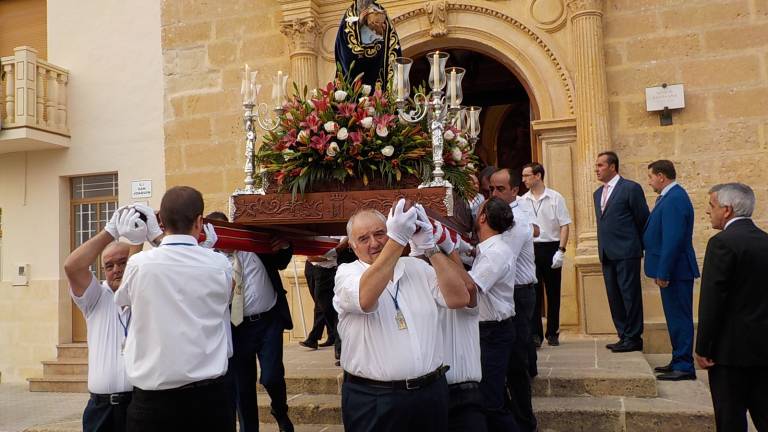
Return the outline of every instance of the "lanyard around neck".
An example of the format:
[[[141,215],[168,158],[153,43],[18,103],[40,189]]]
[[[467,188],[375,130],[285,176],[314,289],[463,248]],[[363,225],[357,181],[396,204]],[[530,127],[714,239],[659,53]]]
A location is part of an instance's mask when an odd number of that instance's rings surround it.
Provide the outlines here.
[[[125,323],[123,321],[118,311],[118,318],[121,325],[124,331],[124,335],[127,339],[127,330],[130,324],[130,323],[132,316],[132,311],[129,307],[128,313],[128,317]]]
[[[395,283],[396,287],[396,292],[394,296],[391,293],[387,288],[387,292],[392,299],[395,307],[398,312],[400,310],[398,302],[399,288],[399,280]]]

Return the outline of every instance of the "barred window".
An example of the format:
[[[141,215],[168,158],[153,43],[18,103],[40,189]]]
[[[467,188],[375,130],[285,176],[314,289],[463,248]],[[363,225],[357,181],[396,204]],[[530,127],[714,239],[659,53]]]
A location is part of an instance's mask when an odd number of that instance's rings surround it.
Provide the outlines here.
[[[98,175],[72,178],[71,183],[72,234],[71,239],[72,251],[103,230],[117,208],[118,192],[117,174]],[[90,266],[99,279],[103,279],[101,264],[99,260]]]

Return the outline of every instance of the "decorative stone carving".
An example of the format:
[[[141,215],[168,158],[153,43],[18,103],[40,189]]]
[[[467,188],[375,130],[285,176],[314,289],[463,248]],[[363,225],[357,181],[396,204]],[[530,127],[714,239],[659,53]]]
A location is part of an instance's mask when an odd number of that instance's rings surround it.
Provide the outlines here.
[[[475,4],[453,3],[446,3],[446,11],[463,11],[487,15],[507,22],[521,31],[542,49],[557,72],[561,83],[567,95],[570,115],[574,115],[574,102],[573,91],[569,82],[568,73],[566,69],[544,40],[526,25],[518,20],[502,12],[483,6]],[[393,24],[397,24],[427,13],[425,7],[420,7],[406,12],[396,17],[392,20]]]
[[[296,18],[290,21],[283,22],[280,27],[280,31],[288,38],[289,48],[291,54],[299,52],[315,52],[316,43],[319,33],[318,25],[315,18]]]
[[[433,38],[445,36],[448,32],[446,25],[447,15],[447,4],[446,0],[441,0],[437,1],[428,1],[424,7],[428,15],[428,17],[431,27],[430,34]]]
[[[585,14],[597,14],[602,16],[602,13],[604,0],[567,0],[567,5],[571,12],[573,18],[578,15]]]
[[[538,27],[550,33],[558,31],[565,26],[567,15],[565,6],[562,0],[532,0],[529,9],[529,14],[537,24]]]

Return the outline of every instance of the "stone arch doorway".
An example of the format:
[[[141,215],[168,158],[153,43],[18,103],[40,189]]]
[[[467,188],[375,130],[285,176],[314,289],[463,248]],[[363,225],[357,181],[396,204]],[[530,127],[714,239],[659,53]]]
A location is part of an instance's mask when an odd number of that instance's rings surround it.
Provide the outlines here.
[[[513,72],[492,57],[472,50],[451,47],[443,49],[449,53],[448,66],[460,66],[467,70],[463,83],[463,104],[483,107],[481,114],[481,138],[474,151],[479,157],[483,166],[491,165],[519,170],[524,164],[533,160],[534,152],[531,139],[530,122],[536,103],[531,101],[526,89]],[[429,69],[425,51],[417,52],[418,47],[411,47],[405,54],[414,59],[414,64],[411,70],[412,83],[417,86],[426,85]]]

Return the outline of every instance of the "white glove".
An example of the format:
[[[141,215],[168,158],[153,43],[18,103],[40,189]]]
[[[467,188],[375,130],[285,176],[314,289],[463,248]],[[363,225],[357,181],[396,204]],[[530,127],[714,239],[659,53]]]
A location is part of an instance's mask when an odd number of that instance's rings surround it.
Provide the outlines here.
[[[141,204],[134,204],[132,207],[138,212],[142,214],[147,218],[146,222],[148,233],[147,241],[148,240],[152,242],[164,233],[160,227],[154,211],[151,207]]]
[[[456,243],[451,236],[451,232],[446,228],[440,222],[436,221],[434,227],[434,238],[437,245],[445,254],[449,255],[453,252],[456,247]]]
[[[124,206],[117,209],[113,214],[111,218],[107,223],[104,229],[116,240],[118,240],[120,235],[118,231],[117,224],[119,220],[121,214],[128,206]]]
[[[141,245],[147,238],[147,226],[145,222],[140,219],[140,215],[138,211],[132,208],[129,208],[122,212],[117,223],[117,228],[119,235],[125,238],[131,245]]]
[[[405,204],[405,199],[400,199],[390,211],[386,224],[388,236],[399,244],[405,246],[413,235],[416,229],[417,210],[414,206],[404,213],[403,209]]]
[[[210,249],[213,249],[218,239],[218,238],[213,225],[209,223],[202,225],[206,236],[205,240],[199,243],[199,246]]]
[[[564,259],[564,254],[562,251],[558,250],[553,256],[551,268],[555,269],[560,268],[562,267]]]
[[[416,204],[417,218],[416,222],[417,230],[413,235],[409,243],[411,247],[411,256],[416,255],[423,255],[426,251],[434,248],[436,244],[432,226],[424,209],[420,204]]]

